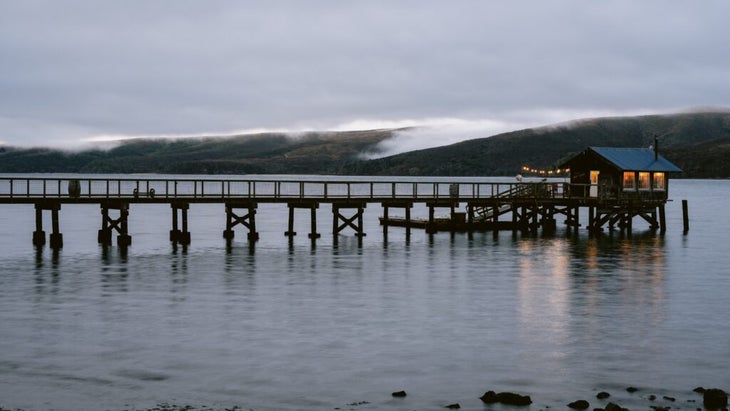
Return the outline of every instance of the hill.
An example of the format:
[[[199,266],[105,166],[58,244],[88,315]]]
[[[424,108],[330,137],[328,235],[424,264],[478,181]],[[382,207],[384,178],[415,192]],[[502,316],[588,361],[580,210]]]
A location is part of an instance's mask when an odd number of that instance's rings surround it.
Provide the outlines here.
[[[371,130],[364,131],[308,133],[295,137],[274,133],[228,137],[187,138],[177,139],[137,139],[124,141],[117,147],[110,150],[90,150],[75,152],[38,148],[30,149],[0,148],[0,172],[10,173],[37,172],[104,173],[172,173],[195,174],[272,174],[337,173],[344,163],[357,160],[362,153],[376,151],[378,143],[393,136],[393,130]]]
[[[516,175],[523,165],[544,169],[554,167],[564,159],[591,146],[646,147],[653,144],[654,136],[658,134],[662,154],[683,169],[685,177],[730,177],[730,163],[725,160],[730,152],[730,112],[711,112],[582,120],[554,126],[516,131],[490,137],[465,141],[447,146],[415,151],[352,165],[351,169],[345,171],[355,174],[400,175]]]
[[[730,116],[728,111],[579,120],[552,126],[521,130],[429,149],[414,151],[379,159],[367,160],[362,158],[362,153],[376,153],[381,142],[394,137],[399,130],[378,130],[343,132],[312,132],[296,137],[272,133],[224,138],[220,137],[176,139],[137,139],[124,142],[114,149],[73,152],[37,148],[31,149],[0,147],[0,172],[9,173],[46,172],[109,173],[254,174],[318,174],[472,176],[516,175],[524,165],[542,169],[553,167],[566,158],[590,146],[649,147],[658,134],[661,153],[684,170],[683,177],[704,178],[730,178]]]

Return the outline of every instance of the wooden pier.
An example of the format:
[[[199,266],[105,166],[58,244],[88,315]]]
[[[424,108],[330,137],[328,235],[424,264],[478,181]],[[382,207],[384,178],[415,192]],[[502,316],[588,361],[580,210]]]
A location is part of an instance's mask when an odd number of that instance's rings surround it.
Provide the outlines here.
[[[78,204],[99,204],[101,215],[98,242],[103,245],[112,245],[114,232],[118,246],[125,247],[132,245],[132,237],[128,230],[128,220],[132,217],[130,204],[162,204],[171,207],[171,226],[169,239],[172,243],[186,245],[192,241],[188,227],[188,214],[190,203],[217,203],[223,206],[225,225],[224,238],[229,241],[235,237],[235,228],[242,227],[251,243],[259,239],[256,222],[257,209],[268,204],[286,204],[289,209],[286,236],[294,237],[295,210],[309,210],[311,229],[308,235],[313,241],[321,236],[317,223],[317,210],[323,205],[330,205],[332,213],[332,233],[335,237],[344,232],[352,232],[359,237],[365,236],[363,221],[365,207],[377,203],[383,210],[381,221],[385,233],[389,226],[404,226],[408,235],[411,229],[422,228],[429,233],[444,231],[508,230],[527,232],[555,232],[559,215],[568,229],[578,229],[582,224],[580,220],[581,209],[587,210],[586,228],[597,233],[605,228],[632,231],[634,218],[638,217],[648,223],[650,229],[665,231],[665,204],[668,196],[666,190],[646,190],[637,195],[626,195],[599,184],[578,184],[552,181],[530,182],[483,182],[366,181],[338,179],[304,180],[148,178],[49,178],[12,176],[0,178],[0,204],[27,204],[35,206],[35,230],[32,234],[32,243],[38,246],[45,245],[46,234],[43,230],[43,211],[51,211],[52,231],[49,236],[49,246],[55,249],[63,247],[63,236],[59,229],[62,207]],[[415,204],[428,207],[428,219],[411,219],[411,211]],[[406,217],[391,217],[390,209],[402,210]],[[448,218],[435,217],[436,210],[448,210]]]

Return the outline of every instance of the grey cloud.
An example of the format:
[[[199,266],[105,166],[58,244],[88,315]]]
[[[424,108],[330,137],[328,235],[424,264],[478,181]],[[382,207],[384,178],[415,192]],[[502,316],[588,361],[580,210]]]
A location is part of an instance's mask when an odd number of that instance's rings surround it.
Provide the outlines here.
[[[591,2],[564,0],[547,2],[509,1],[488,2],[392,1],[345,2],[337,1],[199,1],[14,1],[0,3],[0,142],[53,145],[56,138],[78,139],[101,134],[151,135],[233,131],[250,128],[332,127],[357,120],[394,121],[401,119],[455,118],[509,122],[520,112],[606,112],[659,111],[700,105],[727,106],[730,95],[730,58],[723,51],[729,32],[723,18],[730,14],[730,2],[631,1]]]

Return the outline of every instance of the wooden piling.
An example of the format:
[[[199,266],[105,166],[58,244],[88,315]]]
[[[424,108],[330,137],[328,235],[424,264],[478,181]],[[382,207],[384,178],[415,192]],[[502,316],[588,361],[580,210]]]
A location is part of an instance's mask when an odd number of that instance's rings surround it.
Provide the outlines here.
[[[36,228],[33,234],[33,245],[38,246],[43,246],[45,243],[45,233],[43,230],[42,218],[43,218],[42,212],[43,210],[41,203],[35,203],[35,224]]]
[[[367,203],[361,202],[353,203],[347,202],[345,203],[333,203],[332,207],[333,217],[333,234],[335,237],[343,230],[348,227],[354,229],[356,233],[355,235],[360,238],[366,236],[366,234],[363,229],[363,213]],[[355,214],[349,217],[341,214],[340,210],[344,209],[351,209],[355,210]],[[354,223],[357,219],[357,224]]]
[[[118,233],[117,242],[120,247],[126,247],[131,245],[131,237],[128,233],[128,226],[129,204],[125,202],[111,201],[100,203],[102,218],[102,226],[98,233],[97,239],[99,243],[105,246],[111,245],[112,241],[112,233],[115,229]],[[109,209],[119,210],[119,218],[115,219],[109,216]]]
[[[59,225],[59,216],[60,204],[56,204],[51,208],[52,222],[52,231],[50,235],[50,239],[49,244],[51,248],[55,250],[59,249],[63,247],[63,236],[60,232]]]
[[[663,204],[658,207],[659,209],[659,223],[660,233],[665,233],[666,231],[666,220],[665,211],[665,207]]]
[[[258,203],[245,201],[247,202],[225,202],[226,220],[226,229],[223,233],[224,238],[229,241],[234,238],[234,233],[233,229],[235,226],[240,224],[249,229],[247,237],[250,242],[254,242],[259,239],[259,235],[256,229],[256,222],[255,217],[257,209]],[[236,208],[246,209],[247,213],[241,216],[237,215],[235,211]]]
[[[174,244],[189,245],[191,241],[191,237],[188,228],[188,216],[187,212],[189,208],[189,204],[184,202],[171,202],[172,220],[172,228],[170,231],[170,241]],[[182,222],[181,228],[178,228],[178,210],[180,213],[180,218]]]
[[[688,200],[684,199],[682,201],[683,227],[683,232],[686,234],[689,230],[689,226],[688,205]]]

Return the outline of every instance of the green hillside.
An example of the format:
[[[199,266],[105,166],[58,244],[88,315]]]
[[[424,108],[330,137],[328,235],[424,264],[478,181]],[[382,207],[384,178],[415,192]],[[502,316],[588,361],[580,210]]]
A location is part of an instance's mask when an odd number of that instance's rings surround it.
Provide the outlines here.
[[[258,174],[335,173],[346,163],[357,160],[361,153],[374,151],[378,143],[393,136],[393,130],[371,130],[363,131],[320,133],[313,132],[294,137],[272,133],[231,137],[188,138],[178,139],[136,139],[123,142],[117,147],[107,151],[93,150],[74,152],[36,148],[32,149],[0,148],[0,172],[12,173],[35,172],[118,173]]]
[[[157,173],[220,174],[340,174],[381,175],[470,176],[516,175],[524,165],[542,169],[553,167],[566,158],[591,146],[646,147],[653,143],[654,136],[660,136],[660,152],[684,170],[683,177],[706,178],[730,178],[730,118],[729,111],[581,120],[559,125],[516,131],[485,138],[479,138],[441,147],[409,152],[380,159],[363,160],[362,153],[377,153],[379,143],[394,137],[399,130],[382,130],[310,133],[296,137],[272,133],[224,138],[138,139],[124,142],[114,149],[73,152],[36,148],[30,149],[0,147],[0,172]]]
[[[583,120],[564,125],[516,131],[487,138],[474,139],[447,146],[416,151],[356,164],[348,172],[359,174],[394,175],[515,175],[523,165],[544,169],[556,166],[564,159],[590,146],[647,147],[652,144],[655,135],[660,136],[660,151],[669,159],[686,171],[684,175],[690,177],[730,177],[730,162],[725,161],[730,153],[730,113],[694,113],[666,116],[648,116]]]

